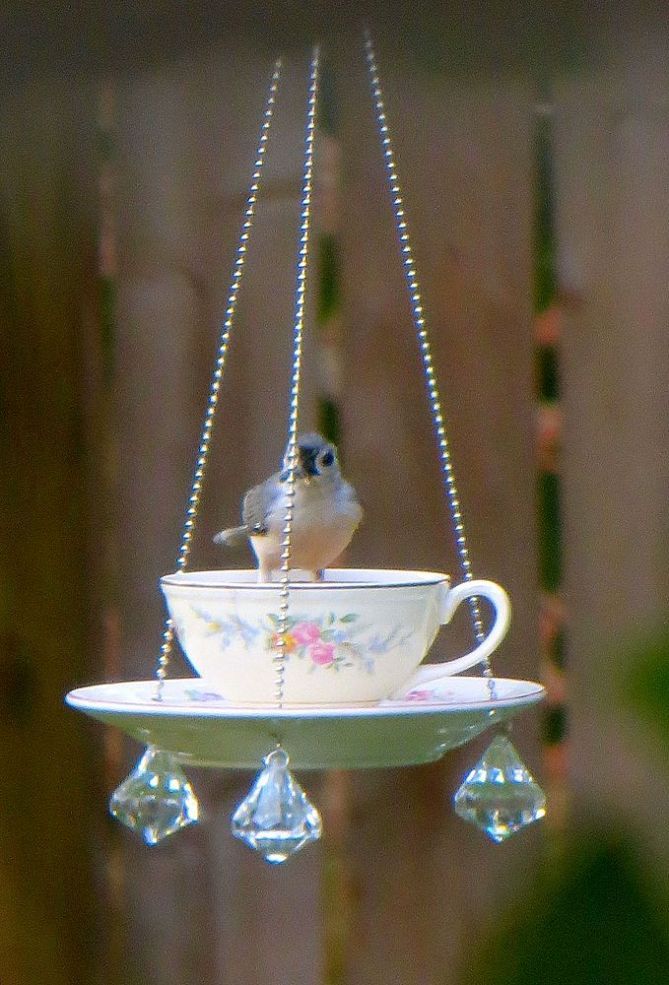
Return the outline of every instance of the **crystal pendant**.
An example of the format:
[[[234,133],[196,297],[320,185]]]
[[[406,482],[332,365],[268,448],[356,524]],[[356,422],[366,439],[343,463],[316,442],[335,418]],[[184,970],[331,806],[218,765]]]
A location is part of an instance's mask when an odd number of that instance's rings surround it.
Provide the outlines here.
[[[501,842],[531,823],[545,816],[545,794],[530,774],[507,736],[501,733],[495,737],[479,761],[466,777],[454,797],[455,812],[463,819],[477,826],[495,842]]]
[[[232,818],[231,826],[233,835],[261,854],[268,863],[275,864],[281,863],[300,850],[307,844],[320,838],[322,827],[320,816],[288,769],[289,756],[282,748],[276,748],[264,758],[264,767],[258,775],[248,795],[238,806]]]
[[[140,835],[148,846],[153,846],[168,836],[198,820],[199,805],[189,781],[172,755],[149,745],[133,770],[113,793],[109,802],[109,809],[112,816]]]

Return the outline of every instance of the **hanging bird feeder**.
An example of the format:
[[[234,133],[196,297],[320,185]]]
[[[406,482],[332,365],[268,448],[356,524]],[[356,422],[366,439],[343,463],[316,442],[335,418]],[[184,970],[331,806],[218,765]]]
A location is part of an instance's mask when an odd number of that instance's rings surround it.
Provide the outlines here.
[[[176,572],[160,579],[168,610],[155,679],[80,687],[66,695],[69,705],[116,727],[147,746],[136,767],[110,798],[110,812],[152,844],[199,819],[197,799],[182,767],[261,768],[250,792],[232,816],[232,832],[272,863],[282,862],[321,834],[321,818],[288,768],[348,769],[406,766],[434,761],[490,728],[498,727],[493,741],[455,795],[455,810],[498,842],[545,814],[545,798],[510,742],[504,723],[545,696],[539,683],[494,677],[489,658],[507,632],[510,604],[502,587],[473,575],[406,216],[372,40],[366,32],[365,55],[399,243],[437,443],[440,469],[463,580],[453,587],[444,573],[380,569],[325,569],[321,580],[307,581],[291,564],[294,543],[303,334],[309,253],[315,132],[320,62],[319,48],[313,50],[309,79],[285,471],[281,478],[285,489],[279,580],[259,582],[255,570],[189,571],[190,553],[208,461],[211,438],[254,218],[281,71],[280,60],[274,64],[195,467]],[[470,610],[475,646],[470,653],[439,664],[423,663],[439,630],[465,600]],[[166,678],[175,638],[198,676],[186,679]],[[495,615],[486,634],[479,600],[488,601]],[[480,665],[482,676],[454,676]]]

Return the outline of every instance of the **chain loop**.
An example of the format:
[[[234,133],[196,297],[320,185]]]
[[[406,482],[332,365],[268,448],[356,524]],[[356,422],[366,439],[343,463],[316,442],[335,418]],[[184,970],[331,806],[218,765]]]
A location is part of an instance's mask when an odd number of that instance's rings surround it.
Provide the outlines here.
[[[451,518],[457,552],[464,579],[471,582],[473,574],[467,539],[445,426],[438,383],[434,369],[432,351],[417,274],[404,203],[398,176],[396,161],[388,126],[385,105],[373,43],[369,30],[364,31],[365,53],[370,79],[373,100],[389,187],[403,267],[411,304],[412,317],[417,336],[439,455],[443,483]],[[481,643],[485,635],[478,599],[472,597],[469,601],[473,632],[476,642]],[[484,663],[484,675],[492,677],[491,663],[487,659]]]
[[[274,658],[276,700],[280,707],[283,703],[286,657],[286,642],[289,608],[289,576],[295,497],[295,483],[298,452],[297,443],[299,400],[308,255],[313,181],[313,168],[320,53],[317,45],[313,50],[310,71],[301,208],[300,234],[298,255],[296,296],[293,335],[293,358],[291,380],[288,438],[286,461],[287,476],[286,485],[286,505],[281,546],[281,584],[279,606],[279,628],[276,639],[276,654]]]

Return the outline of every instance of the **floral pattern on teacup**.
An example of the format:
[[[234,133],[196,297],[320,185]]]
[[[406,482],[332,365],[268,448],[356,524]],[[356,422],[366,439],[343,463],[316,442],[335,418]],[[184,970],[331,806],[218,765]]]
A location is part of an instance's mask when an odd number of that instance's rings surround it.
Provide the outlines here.
[[[374,673],[374,651],[370,649],[368,641],[364,645],[360,639],[359,616],[353,612],[340,616],[330,613],[323,617],[288,617],[284,637],[284,653],[309,661],[311,668],[331,668],[337,671],[357,664],[369,673]],[[281,618],[275,614],[268,614],[269,627],[266,632],[265,648],[269,650],[278,648],[280,641]]]
[[[284,634],[284,651],[287,657],[309,661],[311,672],[320,669],[340,671],[346,668],[358,667],[370,674],[375,673],[375,659],[404,644],[413,634],[413,630],[399,625],[390,628],[387,633],[372,632],[361,622],[359,614],[351,612],[340,615],[330,612],[320,616],[288,616]],[[177,636],[184,640],[192,636],[215,640],[222,652],[240,645],[247,649],[259,642],[266,651],[277,649],[280,639],[281,619],[278,614],[271,613],[254,623],[234,615],[221,620],[194,606],[187,606],[174,621]]]
[[[234,615],[224,619],[216,618],[194,606],[189,605],[173,621],[178,639],[185,639],[190,635],[194,635],[204,638],[215,638],[223,650],[233,645],[241,644],[247,648],[257,640],[261,633],[261,628],[238,616]]]

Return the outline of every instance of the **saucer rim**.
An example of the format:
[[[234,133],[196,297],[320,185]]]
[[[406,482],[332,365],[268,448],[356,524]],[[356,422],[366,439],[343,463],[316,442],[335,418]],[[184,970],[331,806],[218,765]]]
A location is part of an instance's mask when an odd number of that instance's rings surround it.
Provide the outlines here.
[[[332,718],[371,718],[396,716],[463,713],[537,704],[546,697],[546,689],[541,683],[524,679],[504,678],[491,678],[493,683],[524,685],[526,690],[513,696],[467,701],[456,699],[428,701],[387,699],[375,704],[291,705],[280,707],[273,705],[252,704],[242,705],[224,702],[199,702],[179,703],[167,701],[96,699],[86,695],[100,687],[118,688],[141,685],[155,687],[156,680],[105,682],[72,689],[65,697],[66,704],[77,710],[163,717],[171,716],[219,719],[295,719],[306,720]],[[208,685],[205,678],[171,678],[166,684],[187,684],[191,686],[196,682],[205,689]],[[453,681],[487,680],[480,677],[463,677],[454,677]]]

